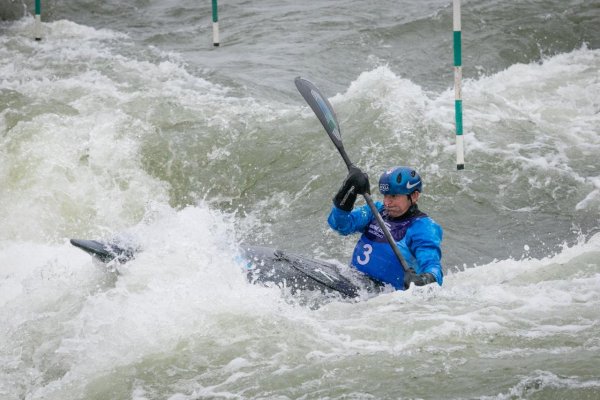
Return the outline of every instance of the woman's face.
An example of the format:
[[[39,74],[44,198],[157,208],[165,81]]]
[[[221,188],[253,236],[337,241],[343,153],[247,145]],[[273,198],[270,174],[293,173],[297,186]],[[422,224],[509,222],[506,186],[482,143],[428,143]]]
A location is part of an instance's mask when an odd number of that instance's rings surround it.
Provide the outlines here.
[[[412,204],[417,202],[419,196],[419,192],[414,192],[409,196],[403,194],[389,195],[384,195],[384,201],[383,199],[384,206],[387,212],[390,217],[398,217],[402,215],[409,209]]]

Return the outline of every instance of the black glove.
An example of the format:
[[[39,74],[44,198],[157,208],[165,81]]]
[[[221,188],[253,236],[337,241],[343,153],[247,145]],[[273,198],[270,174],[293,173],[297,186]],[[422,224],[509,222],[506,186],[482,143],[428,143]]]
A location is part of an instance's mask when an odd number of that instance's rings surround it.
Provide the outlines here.
[[[333,197],[333,202],[335,206],[343,210],[348,211],[352,210],[358,194],[370,193],[370,186],[367,174],[357,167],[351,166],[348,174],[337,194]]]
[[[404,277],[404,290],[409,289],[410,283],[414,283],[417,286],[423,286],[432,283],[436,282],[435,277],[430,273],[416,274],[415,270],[411,268],[405,272]]]

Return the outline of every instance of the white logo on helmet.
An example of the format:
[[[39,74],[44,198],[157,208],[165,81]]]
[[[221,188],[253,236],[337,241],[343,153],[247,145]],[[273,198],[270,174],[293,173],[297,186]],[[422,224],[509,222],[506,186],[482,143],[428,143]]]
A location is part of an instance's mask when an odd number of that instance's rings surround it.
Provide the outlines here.
[[[420,185],[420,180],[411,185],[410,182],[407,182],[406,187],[407,189],[411,189],[418,185],[419,183]]]
[[[389,191],[389,184],[385,183],[383,183],[379,185],[379,188],[380,192],[385,192]]]

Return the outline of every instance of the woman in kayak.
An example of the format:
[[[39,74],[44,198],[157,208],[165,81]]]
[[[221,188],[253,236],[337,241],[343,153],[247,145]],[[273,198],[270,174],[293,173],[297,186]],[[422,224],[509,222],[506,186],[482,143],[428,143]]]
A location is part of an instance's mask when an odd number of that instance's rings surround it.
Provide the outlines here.
[[[362,233],[354,249],[351,264],[356,268],[375,280],[390,284],[398,290],[407,289],[411,283],[420,286],[435,282],[442,286],[443,278],[441,263],[441,244],[443,233],[442,228],[435,221],[419,210],[417,204],[422,188],[422,182],[418,173],[413,168],[398,166],[385,171],[379,179],[379,190],[384,196],[384,200],[375,204],[380,213],[403,257],[413,273],[405,274],[403,268],[377,222],[368,205],[354,208],[354,204],[358,195],[370,192],[368,175],[356,167],[352,167],[340,189],[333,199],[333,205],[328,221],[330,227],[343,235]]]

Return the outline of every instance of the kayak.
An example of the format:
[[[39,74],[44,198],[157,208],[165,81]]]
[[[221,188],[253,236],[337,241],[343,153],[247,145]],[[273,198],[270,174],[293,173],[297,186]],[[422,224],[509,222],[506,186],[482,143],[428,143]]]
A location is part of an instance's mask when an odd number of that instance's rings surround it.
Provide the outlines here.
[[[356,269],[342,266],[267,247],[248,245],[241,245],[239,261],[250,283],[268,286],[288,287],[292,293],[304,291],[318,291],[328,294],[339,294],[343,297],[358,297],[364,294],[373,294],[380,293],[384,288],[383,284],[371,279]],[[131,246],[126,246],[116,243],[82,239],[70,239],[71,244],[83,250],[102,262],[108,263],[114,260],[120,263],[125,263],[134,258],[141,249]]]

